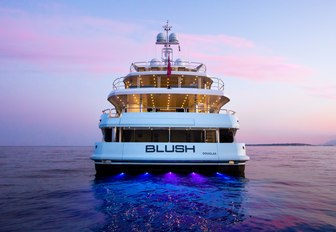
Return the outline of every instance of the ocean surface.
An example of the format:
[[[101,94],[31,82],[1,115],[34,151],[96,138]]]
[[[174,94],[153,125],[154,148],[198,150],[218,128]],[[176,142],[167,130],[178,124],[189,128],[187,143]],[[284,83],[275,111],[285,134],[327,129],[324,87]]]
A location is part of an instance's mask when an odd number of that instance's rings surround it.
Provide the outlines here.
[[[336,147],[311,146],[303,147],[286,146],[256,147],[248,146],[247,151],[251,159],[246,166],[245,178],[233,177],[223,174],[217,174],[206,176],[198,173],[182,174],[174,173],[130,175],[126,173],[103,178],[96,177],[93,163],[89,158],[92,152],[92,147],[0,147],[0,231],[163,231],[336,231]]]

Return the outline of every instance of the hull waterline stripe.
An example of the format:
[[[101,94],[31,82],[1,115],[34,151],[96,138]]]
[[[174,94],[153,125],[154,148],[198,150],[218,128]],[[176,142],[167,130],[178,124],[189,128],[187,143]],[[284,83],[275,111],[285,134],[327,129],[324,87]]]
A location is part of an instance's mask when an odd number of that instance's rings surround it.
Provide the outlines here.
[[[225,165],[231,166],[236,165],[245,165],[245,161],[243,162],[242,162],[231,164],[228,162],[222,163],[224,162],[123,162],[117,161],[119,162],[112,162],[114,161],[109,162],[95,161],[96,164],[109,165],[177,165],[191,165],[189,166],[196,165],[204,165],[204,166],[208,165],[212,166]]]

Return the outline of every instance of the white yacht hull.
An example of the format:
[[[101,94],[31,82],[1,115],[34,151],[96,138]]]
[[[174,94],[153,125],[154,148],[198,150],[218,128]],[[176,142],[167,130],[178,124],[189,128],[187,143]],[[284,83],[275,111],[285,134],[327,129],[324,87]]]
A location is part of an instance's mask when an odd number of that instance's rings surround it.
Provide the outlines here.
[[[213,172],[222,171],[231,173],[244,174],[245,162],[250,159],[246,154],[245,144],[239,143],[232,143],[228,144],[220,143],[142,143],[137,142],[135,143],[130,142],[126,143],[120,142],[111,143],[105,142],[100,142],[96,144],[94,153],[91,158],[95,163],[96,170],[98,174],[123,172],[124,171],[140,172],[161,171],[192,171]]]

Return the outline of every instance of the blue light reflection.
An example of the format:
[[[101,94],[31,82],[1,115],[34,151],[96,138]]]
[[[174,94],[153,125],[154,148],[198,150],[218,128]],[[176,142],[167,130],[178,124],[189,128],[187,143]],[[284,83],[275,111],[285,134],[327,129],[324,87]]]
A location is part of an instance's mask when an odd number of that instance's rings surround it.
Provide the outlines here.
[[[117,178],[109,179],[96,179],[93,188],[96,199],[101,200],[101,205],[97,210],[106,215],[106,224],[101,224],[97,231],[108,231],[112,228],[117,231],[126,231],[132,228],[141,231],[156,231],[164,228],[173,228],[177,231],[224,231],[229,226],[243,221],[247,218],[244,203],[247,181],[241,178],[233,178],[227,181],[227,176],[221,173],[210,175],[205,175],[195,172],[183,173],[185,174],[169,172],[162,174],[156,174],[146,172],[135,175],[122,173],[116,175]],[[125,219],[129,222],[125,224]],[[243,228],[238,227],[238,230]]]

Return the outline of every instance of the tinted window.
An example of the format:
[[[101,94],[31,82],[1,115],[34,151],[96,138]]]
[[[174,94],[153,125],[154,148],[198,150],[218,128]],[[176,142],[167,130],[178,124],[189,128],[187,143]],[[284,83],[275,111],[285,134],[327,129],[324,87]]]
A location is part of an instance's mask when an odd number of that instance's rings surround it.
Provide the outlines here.
[[[234,141],[234,131],[229,129],[220,129],[220,143],[233,143]]]

